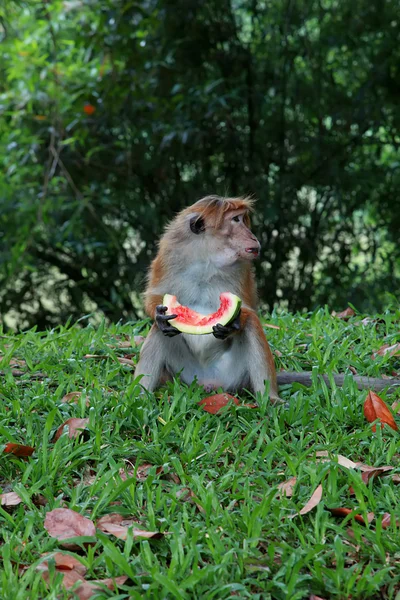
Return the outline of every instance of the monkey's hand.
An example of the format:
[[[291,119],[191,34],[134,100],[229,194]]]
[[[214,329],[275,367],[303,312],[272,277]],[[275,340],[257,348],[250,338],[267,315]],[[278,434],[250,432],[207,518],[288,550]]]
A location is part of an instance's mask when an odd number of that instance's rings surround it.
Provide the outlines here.
[[[217,339],[224,340],[228,337],[236,333],[240,330],[240,310],[236,318],[225,326],[218,324],[213,327],[213,334]]]
[[[161,305],[157,305],[156,308],[155,320],[158,327],[165,336],[169,337],[173,337],[181,333],[180,331],[173,326],[169,324],[169,320],[177,317],[177,315],[166,315],[167,307]]]

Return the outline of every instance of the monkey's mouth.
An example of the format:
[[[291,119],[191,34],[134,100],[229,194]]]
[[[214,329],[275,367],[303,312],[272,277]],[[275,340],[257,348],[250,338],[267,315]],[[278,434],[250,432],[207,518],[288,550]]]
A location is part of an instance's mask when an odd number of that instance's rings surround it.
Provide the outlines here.
[[[251,254],[256,257],[260,256],[259,255],[260,250],[259,247],[252,247],[250,248],[246,248],[245,251],[246,253]]]

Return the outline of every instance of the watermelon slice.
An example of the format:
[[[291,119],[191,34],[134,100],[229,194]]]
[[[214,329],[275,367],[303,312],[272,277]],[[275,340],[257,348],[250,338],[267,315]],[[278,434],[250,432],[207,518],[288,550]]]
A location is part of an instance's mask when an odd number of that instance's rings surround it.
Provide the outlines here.
[[[177,317],[169,321],[175,328],[184,333],[195,334],[199,335],[213,333],[212,327],[217,324],[226,325],[232,321],[238,315],[241,305],[241,299],[237,296],[231,293],[222,293],[220,296],[220,307],[216,312],[208,315],[201,314],[187,307],[180,304],[177,300],[176,296],[166,294],[163,299],[163,305],[167,307],[167,314],[176,314]]]

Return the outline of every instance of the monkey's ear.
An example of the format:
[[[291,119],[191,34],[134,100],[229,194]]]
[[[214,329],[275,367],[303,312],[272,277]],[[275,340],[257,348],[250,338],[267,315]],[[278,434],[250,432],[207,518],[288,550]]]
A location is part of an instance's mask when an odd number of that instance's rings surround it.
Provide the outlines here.
[[[199,234],[205,231],[205,226],[204,219],[198,215],[194,215],[190,220],[190,228],[193,233],[198,234]]]

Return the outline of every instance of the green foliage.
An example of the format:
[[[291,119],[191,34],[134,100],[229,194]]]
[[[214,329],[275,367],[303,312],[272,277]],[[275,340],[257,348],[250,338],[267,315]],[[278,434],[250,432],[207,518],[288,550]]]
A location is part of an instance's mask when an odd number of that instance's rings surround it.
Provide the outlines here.
[[[58,328],[51,332],[1,336],[0,343],[2,378],[0,389],[0,453],[8,442],[33,445],[36,451],[27,460],[2,454],[0,493],[15,491],[22,499],[20,506],[0,508],[1,557],[0,598],[14,600],[68,597],[61,590],[60,577],[54,579],[48,590],[36,568],[44,553],[60,549],[59,543],[48,535],[43,525],[47,511],[66,506],[95,520],[113,511],[135,519],[142,530],[170,532],[162,539],[150,541],[128,538],[126,542],[98,532],[96,546],[84,548],[78,555],[88,570],[87,580],[127,574],[130,579],[120,591],[120,598],[231,598],[234,591],[240,598],[283,600],[287,598],[307,600],[312,593],[328,598],[363,600],[381,597],[394,600],[399,587],[398,488],[390,476],[399,471],[398,432],[386,428],[374,434],[362,413],[366,392],[359,392],[349,376],[343,389],[329,389],[318,379],[311,390],[297,385],[280,390],[288,406],[271,407],[266,396],[258,397],[259,409],[232,406],[219,416],[206,413],[196,403],[206,395],[196,384],[188,387],[175,382],[153,394],[140,396],[129,367],[114,360],[126,352],[138,356],[133,337],[144,325],[130,323],[123,326]],[[329,374],[353,366],[360,375],[382,376],[400,368],[399,357],[371,357],[371,352],[397,336],[399,312],[387,313],[364,325],[359,314],[345,323],[320,310],[306,317],[284,313],[271,319],[281,330],[267,330],[271,346],[284,353],[277,366],[310,369]],[[338,454],[373,466],[392,465],[394,471],[363,484],[359,470],[344,469],[334,457]],[[52,436],[66,418],[89,418],[89,439],[70,440],[65,433],[55,444]],[[350,519],[337,519],[326,509],[346,506],[364,515],[373,510],[376,518],[366,527]],[[321,503],[307,515],[292,517],[304,506],[319,483],[324,487]],[[297,476],[292,498],[278,498],[278,484]],[[62,403],[63,394],[78,390],[83,393],[76,402]],[[137,477],[137,469],[145,463],[152,463],[147,479]],[[384,512],[392,514],[391,526],[383,530],[381,523]],[[118,348],[120,340],[132,339],[133,349]],[[331,459],[326,462],[316,458],[318,452],[327,450]],[[16,367],[26,373],[17,375],[11,360],[27,361]],[[87,353],[107,356],[104,360],[84,358]],[[128,479],[121,481],[120,470],[128,472]]]
[[[54,0],[44,1],[4,0],[0,9],[0,161],[2,165],[0,231],[0,312],[8,325],[44,327],[98,309],[113,321],[138,315],[145,271],[163,226],[175,212],[207,193],[254,194],[258,199],[255,229],[263,245],[263,260],[258,269],[261,299],[270,308],[282,301],[295,311],[323,302],[340,309],[348,299],[363,309],[383,306],[386,292],[399,294],[400,160],[398,2],[361,0],[350,3],[333,0],[309,1],[253,0],[138,0]],[[95,108],[91,115],[85,112],[85,104]]]

